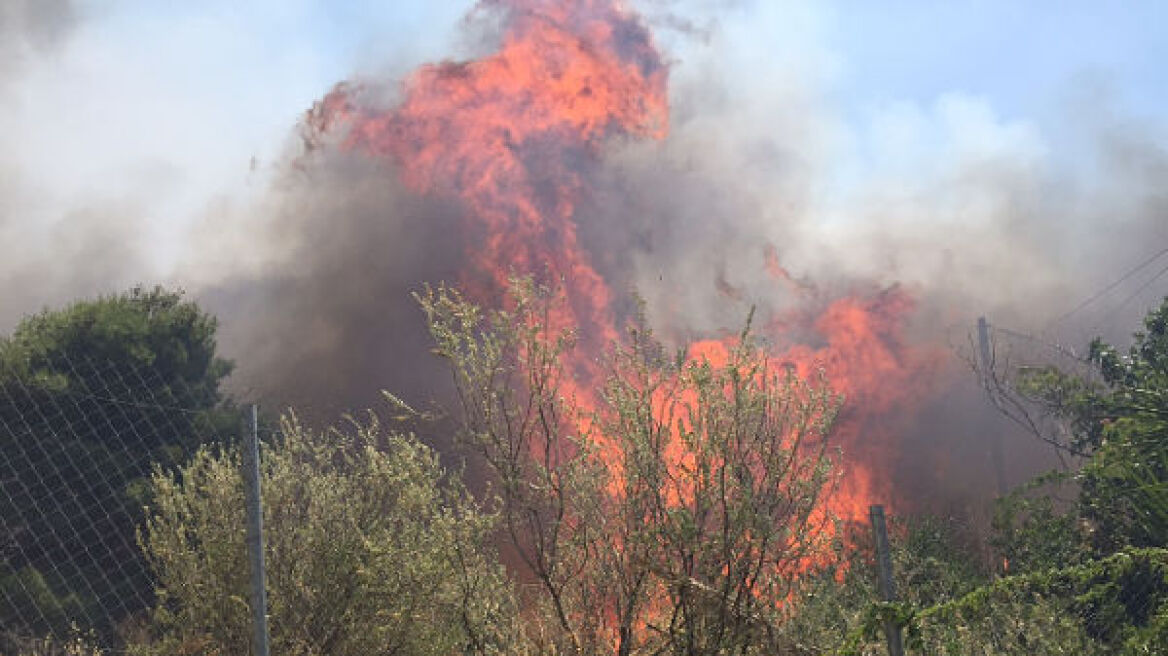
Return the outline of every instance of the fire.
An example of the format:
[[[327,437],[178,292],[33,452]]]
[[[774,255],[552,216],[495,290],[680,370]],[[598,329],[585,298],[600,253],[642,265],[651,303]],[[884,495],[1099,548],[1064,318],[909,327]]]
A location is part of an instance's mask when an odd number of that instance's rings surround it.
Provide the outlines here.
[[[922,374],[934,367],[940,352],[907,347],[903,333],[903,322],[914,306],[910,296],[897,287],[867,298],[851,296],[837,299],[813,319],[811,328],[822,345],[789,344],[784,348],[785,336],[798,320],[783,316],[760,328],[760,332],[777,346],[773,349],[774,367],[791,367],[800,378],[811,379],[822,370],[834,391],[846,397],[845,411],[833,431],[832,439],[843,449],[844,473],[838,490],[832,495],[829,510],[842,520],[863,521],[871,504],[892,499],[894,490],[879,474],[889,452],[896,452],[896,435],[904,416],[910,414],[916,401],[927,394],[928,377]],[[717,366],[726,362],[728,342],[723,339],[697,341],[689,347],[689,357],[705,359]]]
[[[777,249],[773,244],[768,244],[764,249],[764,268],[772,279],[783,283],[789,289],[800,295],[805,295],[814,291],[814,287],[806,281],[797,279],[781,264]]]
[[[592,173],[603,164],[602,147],[613,140],[668,138],[668,70],[644,23],[613,0],[492,0],[482,3],[506,14],[498,51],[478,60],[424,65],[403,82],[399,104],[383,108],[368,100],[362,84],[340,83],[312,109],[306,121],[315,138],[335,134],[343,146],[383,159],[416,192],[457,198],[466,209],[462,234],[467,262],[461,283],[466,292],[486,303],[500,302],[512,273],[532,274],[563,288],[567,303],[552,319],[552,328],[577,327],[580,340],[573,393],[587,404],[600,383],[599,359],[605,347],[620,338],[614,294],[579,239],[575,208],[590,194]],[[844,454],[842,483],[825,512],[862,522],[870,502],[889,503],[892,493],[881,468],[896,449],[897,416],[907,414],[926,392],[921,372],[929,368],[932,354],[908,347],[902,331],[914,305],[907,291],[895,288],[874,294],[846,296],[830,301],[808,319],[804,309],[756,329],[773,347],[773,363],[807,377],[822,369],[832,387],[846,397],[845,412],[832,438]],[[766,247],[765,270],[776,280],[775,296],[820,297],[822,292],[784,269],[774,246]],[[691,344],[689,356],[725,364],[731,341],[718,337]],[[792,342],[790,327],[799,326],[804,340],[815,339],[814,344]]]
[[[403,103],[387,111],[361,105],[358,88],[342,84],[325,97],[309,117],[314,128],[322,132],[337,128],[344,131],[344,145],[385,157],[396,164],[404,181],[420,192],[454,194],[469,208],[466,238],[471,269],[464,274],[463,286],[483,297],[497,297],[513,271],[547,276],[566,285],[572,315],[559,318],[564,326],[578,326],[583,339],[597,347],[615,339],[611,292],[579,243],[573,213],[580,197],[587,192],[587,169],[597,164],[599,147],[609,139],[623,137],[664,138],[668,128],[667,69],[651,42],[648,30],[633,16],[608,0],[553,3],[540,0],[513,0],[500,4],[509,16],[499,52],[479,60],[422,66],[405,82]]]

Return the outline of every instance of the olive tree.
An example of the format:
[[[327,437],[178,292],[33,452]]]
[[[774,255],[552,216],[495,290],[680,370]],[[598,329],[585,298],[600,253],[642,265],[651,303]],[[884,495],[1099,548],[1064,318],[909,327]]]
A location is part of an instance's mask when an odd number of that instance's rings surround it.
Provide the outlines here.
[[[311,431],[291,416],[284,418],[280,437],[262,450],[261,469],[272,653],[295,655],[339,655],[492,653],[502,649],[511,626],[511,605],[503,572],[489,545],[495,516],[485,511],[456,479],[443,471],[434,452],[411,435],[383,429],[372,412],[368,419],[323,431]],[[237,448],[204,447],[176,474],[159,471],[153,476],[154,501],[139,539],[160,584],[152,634],[138,649],[145,653],[192,654],[248,654],[252,632],[248,602],[249,567],[245,545],[244,488],[240,477],[241,457]]]
[[[528,637],[542,649],[566,653],[668,654],[775,653],[784,604],[799,573],[819,551],[828,521],[822,495],[832,486],[827,438],[840,400],[820,380],[805,382],[788,369],[773,365],[747,329],[711,359],[668,352],[639,317],[634,317],[627,334],[598,364],[594,354],[578,353],[563,298],[524,279],[512,286],[509,310],[485,311],[448,287],[429,288],[418,295],[440,355],[448,360],[461,407],[461,439],[481,454],[499,489],[503,526],[532,586],[527,589]]]

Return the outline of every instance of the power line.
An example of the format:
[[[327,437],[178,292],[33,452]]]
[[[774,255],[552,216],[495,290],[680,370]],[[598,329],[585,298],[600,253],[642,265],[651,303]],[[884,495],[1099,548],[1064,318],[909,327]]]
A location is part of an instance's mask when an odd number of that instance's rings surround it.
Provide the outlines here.
[[[1049,322],[1044,331],[1048,330],[1056,324],[1063,321],[1121,285],[1137,273],[1153,263],[1161,257],[1168,253],[1168,247],[1165,247],[1125,273],[1118,279],[1086,299],[1062,315]],[[1162,271],[1154,277],[1153,281],[1164,273]],[[1136,293],[1145,289],[1147,284]]]
[[[1143,292],[1168,272],[1168,266],[1167,265],[1137,289],[1129,296],[1122,301],[1112,312],[1117,312],[1124,307],[1130,302],[1139,296]]]
[[[1085,357],[1075,352],[1075,350],[1037,335],[1026,333],[995,325],[989,325],[990,329],[997,333],[1025,340],[1034,343],[1077,361],[1084,361]]]

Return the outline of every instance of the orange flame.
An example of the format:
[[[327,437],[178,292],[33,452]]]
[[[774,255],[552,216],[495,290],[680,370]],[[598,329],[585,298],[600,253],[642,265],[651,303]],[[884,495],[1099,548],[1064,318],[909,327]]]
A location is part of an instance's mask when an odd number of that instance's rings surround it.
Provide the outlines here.
[[[667,131],[666,68],[653,46],[648,31],[637,19],[608,0],[555,3],[538,0],[513,0],[498,4],[511,12],[499,52],[475,61],[422,66],[405,83],[405,101],[387,112],[360,105],[354,87],[339,84],[316,108],[310,118],[321,131],[345,121],[345,143],[389,158],[399,166],[403,179],[420,192],[452,193],[469,207],[467,238],[473,270],[464,275],[463,286],[484,296],[498,296],[512,271],[551,276],[567,285],[572,316],[560,317],[565,326],[579,326],[583,340],[597,346],[615,340],[611,293],[578,241],[573,214],[579,198],[587,192],[585,171],[598,160],[599,145],[616,136],[664,137]]]
[[[601,147],[614,138],[664,139],[668,132],[667,69],[642,21],[613,0],[495,0],[483,3],[507,13],[499,51],[478,60],[424,65],[403,82],[402,102],[390,108],[372,106],[360,85],[340,83],[308,113],[308,128],[319,135],[339,134],[344,147],[361,150],[391,162],[404,182],[418,192],[456,197],[465,206],[464,235],[468,264],[461,281],[467,292],[485,302],[499,302],[512,272],[552,278],[564,289],[567,305],[548,329],[577,328],[580,336],[574,393],[587,405],[600,382],[597,361],[605,346],[619,339],[612,291],[577,236],[576,207],[590,192],[590,172],[602,164]],[[833,437],[844,453],[844,479],[828,510],[846,519],[862,521],[871,502],[890,503],[892,491],[880,468],[896,448],[897,415],[907,414],[926,391],[921,373],[931,365],[932,353],[907,346],[902,331],[914,305],[905,290],[894,288],[874,295],[840,297],[806,325],[818,345],[788,343],[790,323],[776,321],[760,330],[775,346],[774,361],[807,377],[822,368],[833,388],[846,396],[846,410]],[[764,251],[765,268],[776,281],[803,297],[818,290],[783,269],[773,245]],[[690,356],[725,364],[730,342],[712,338],[691,345]]]

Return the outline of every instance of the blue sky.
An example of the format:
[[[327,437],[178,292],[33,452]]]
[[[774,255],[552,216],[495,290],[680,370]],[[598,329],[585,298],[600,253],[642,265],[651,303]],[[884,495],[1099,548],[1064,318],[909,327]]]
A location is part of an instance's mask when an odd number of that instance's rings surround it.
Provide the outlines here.
[[[1168,94],[1162,62],[1168,54],[1168,4],[1153,1],[1135,2],[1038,1],[1026,2],[957,0],[946,2],[845,2],[835,8],[830,40],[847,62],[848,73],[840,82],[845,102],[859,103],[906,98],[923,100],[955,89],[988,97],[1001,112],[1010,115],[1042,115],[1067,92],[1067,85],[1083,75],[1104,79],[1118,90],[1126,107],[1139,113],[1162,114]]]
[[[152,142],[172,140],[180,147],[188,144],[176,132],[216,134],[232,142],[214,146],[224,158],[248,153],[269,158],[300,112],[334,82],[357,72],[405,70],[418,62],[459,52],[459,19],[473,3],[397,0],[389,2],[305,0],[238,2],[160,3],[147,0],[89,0],[81,5],[82,22],[63,53],[32,73],[31,85],[57,88],[27,101],[44,105],[17,119],[34,123],[46,111],[110,114],[106,122],[111,138],[137,139],[133,131],[156,131],[143,137]],[[858,127],[877,109],[896,103],[928,106],[941,96],[957,92],[982,99],[1003,119],[1024,119],[1054,133],[1063,109],[1078,93],[1106,93],[1117,111],[1134,119],[1160,121],[1168,105],[1168,86],[1162,66],[1168,59],[1167,4],[1153,1],[1120,3],[975,1],[899,2],[740,2],[727,12],[721,3],[665,3],[667,7],[734,35],[751,54],[746,66],[784,57],[796,59],[842,118]],[[662,41],[673,44],[682,75],[695,45],[663,33]],[[62,126],[91,134],[93,125],[63,115]],[[104,142],[100,152],[77,153],[84,157],[114,157]],[[169,109],[186,125],[166,120]],[[157,110],[153,120],[146,120],[147,110]]]
[[[672,9],[703,24],[748,26],[734,32],[760,54],[790,52],[827,61],[805,62],[829,78],[821,81],[844,115],[856,120],[873,106],[898,102],[929,103],[946,93],[959,92],[983,98],[1002,116],[1046,120],[1084,83],[1109,93],[1120,112],[1159,120],[1168,106],[1168,86],[1162,63],[1168,60],[1168,4],[1153,1],[1105,3],[1081,0],[1032,2],[957,0],[942,2],[893,0],[889,2],[803,2],[673,3]],[[394,0],[389,2],[304,0],[237,2],[161,3],[145,0],[89,0],[82,12],[90,18],[81,28],[91,44],[123,44],[95,67],[94,74],[114,76],[117,67],[130,67],[144,77],[143,96],[184,87],[224,106],[208,122],[233,116],[267,134],[287,129],[287,121],[330,84],[357,71],[375,70],[391,62],[401,67],[458,52],[458,23],[473,2]],[[301,102],[280,108],[262,97]],[[686,56],[683,50],[679,67],[684,70]]]
[[[0,207],[0,238],[32,244],[6,266],[30,266],[53,253],[52,227],[79,207],[99,202],[139,217],[129,230],[147,246],[149,264],[164,276],[183,256],[186,231],[212,213],[243,205],[265,185],[265,164],[279,159],[302,112],[334,83],[354,74],[399,76],[422,61],[466,53],[459,22],[472,2],[276,0],[162,3],[151,0],[78,0],[80,18],[55,49],[31,49],[0,85],[0,121],[8,142],[0,167],[8,199]],[[769,115],[786,116],[788,133],[777,132],[816,164],[817,186],[835,196],[883,179],[886,188],[918,195],[932,172],[972,157],[1002,157],[1026,166],[1088,171],[1093,167],[1088,122],[1131,125],[1163,148],[1168,98],[1163,62],[1168,61],[1168,2],[887,1],[781,2],[647,0],[641,4],[650,16],[673,10],[714,34],[708,43],[665,29],[658,37],[674,59],[677,84],[712,73],[764,128]],[[823,212],[848,213],[847,204]]]

